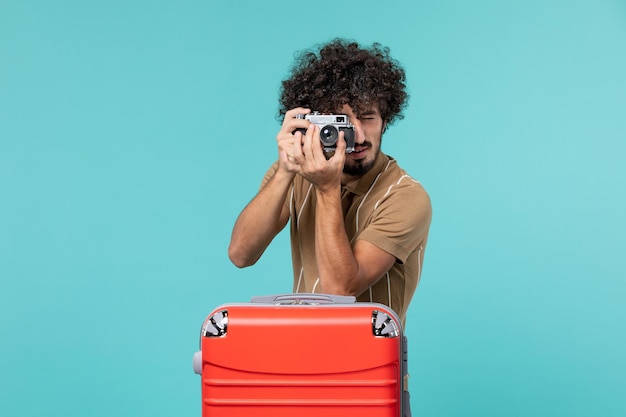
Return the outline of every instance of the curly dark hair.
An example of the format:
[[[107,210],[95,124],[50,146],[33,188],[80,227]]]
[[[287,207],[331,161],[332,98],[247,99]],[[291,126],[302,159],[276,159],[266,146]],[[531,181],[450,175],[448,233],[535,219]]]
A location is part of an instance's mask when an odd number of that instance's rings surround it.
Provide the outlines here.
[[[406,91],[405,72],[398,62],[390,57],[389,48],[376,43],[368,48],[363,48],[356,42],[338,38],[313,50],[305,50],[298,55],[290,73],[290,77],[281,83],[279,117],[283,117],[287,110],[298,107],[304,107],[326,113],[337,112],[345,104],[351,105],[357,117],[373,105],[378,105],[381,117],[388,125],[403,117],[402,111],[406,107],[409,95]]]

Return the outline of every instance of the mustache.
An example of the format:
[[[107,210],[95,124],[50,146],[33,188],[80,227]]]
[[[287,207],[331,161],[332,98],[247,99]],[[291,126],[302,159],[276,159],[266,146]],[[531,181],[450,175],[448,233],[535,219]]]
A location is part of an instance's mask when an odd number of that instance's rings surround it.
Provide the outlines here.
[[[372,146],[371,142],[370,142],[366,140],[362,143],[358,144],[356,143],[354,144],[355,148],[365,148],[363,147],[370,148]]]

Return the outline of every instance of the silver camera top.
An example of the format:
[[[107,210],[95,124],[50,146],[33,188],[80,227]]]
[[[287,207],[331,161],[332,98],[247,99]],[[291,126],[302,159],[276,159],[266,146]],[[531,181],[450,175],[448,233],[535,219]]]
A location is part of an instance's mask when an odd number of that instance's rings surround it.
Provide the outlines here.
[[[324,124],[329,124],[347,126],[352,126],[347,115],[339,114],[322,114],[318,112],[313,112],[306,115],[297,115],[297,118],[304,119],[308,120],[317,125]]]
[[[336,143],[339,136],[339,132],[344,132],[344,139],[346,143],[346,153],[351,153],[355,150],[354,127],[349,121],[349,117],[344,114],[322,114],[319,112],[315,111],[307,115],[298,114],[295,118],[308,120],[315,125],[320,127],[320,138],[325,152],[334,152],[336,148]]]

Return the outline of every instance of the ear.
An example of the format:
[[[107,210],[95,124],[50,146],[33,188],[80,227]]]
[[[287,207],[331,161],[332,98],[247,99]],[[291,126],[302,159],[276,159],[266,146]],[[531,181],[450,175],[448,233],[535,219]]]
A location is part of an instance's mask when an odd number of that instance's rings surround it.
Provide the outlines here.
[[[382,128],[382,132],[380,133],[385,133],[385,132],[387,128],[387,122],[385,121],[384,120]]]

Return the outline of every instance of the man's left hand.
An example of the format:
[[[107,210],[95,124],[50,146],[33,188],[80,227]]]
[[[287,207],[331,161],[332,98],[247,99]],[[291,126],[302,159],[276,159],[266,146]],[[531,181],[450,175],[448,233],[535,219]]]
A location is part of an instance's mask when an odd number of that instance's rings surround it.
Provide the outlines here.
[[[320,191],[327,191],[341,186],[341,178],[345,161],[345,153],[346,145],[343,132],[339,132],[336,149],[334,155],[327,159],[321,144],[320,135],[320,128],[312,123],[302,138],[302,147],[295,147],[293,157],[298,167],[297,173],[313,184]]]

